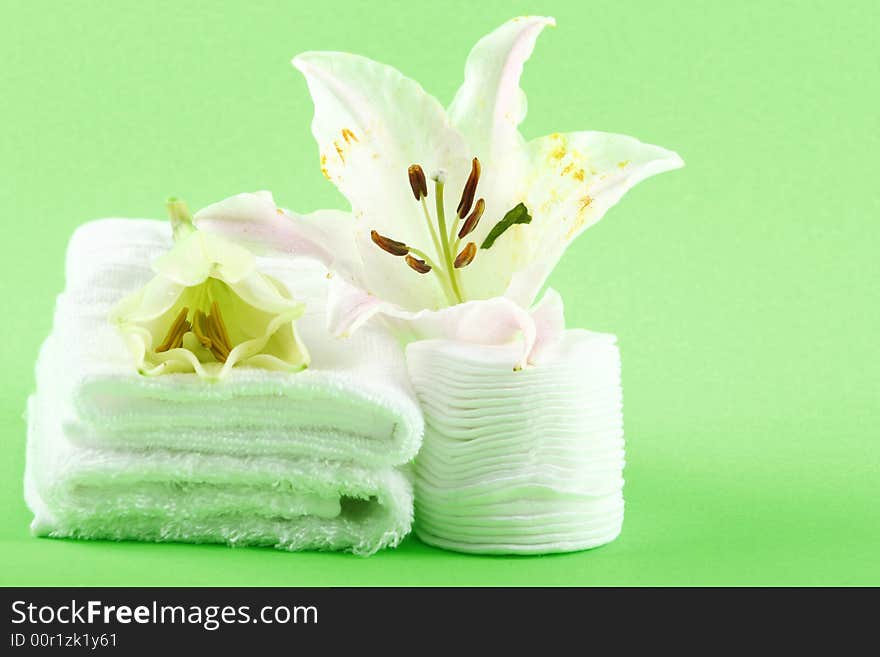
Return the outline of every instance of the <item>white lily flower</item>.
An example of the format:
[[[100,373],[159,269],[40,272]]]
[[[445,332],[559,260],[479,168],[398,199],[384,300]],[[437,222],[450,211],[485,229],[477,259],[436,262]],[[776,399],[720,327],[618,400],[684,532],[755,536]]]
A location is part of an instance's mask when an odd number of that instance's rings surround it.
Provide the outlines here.
[[[183,203],[176,201],[168,204],[175,227],[175,245],[152,264],[157,275],[142,288],[120,301],[110,314],[110,321],[118,327],[131,351],[138,370],[144,375],[190,372],[209,380],[221,379],[236,365],[295,372],[306,368],[310,356],[295,331],[294,321],[303,314],[304,305],[294,300],[282,283],[257,271],[255,257],[252,252],[217,235],[194,228]]]
[[[258,221],[243,205],[263,203],[257,195],[240,196],[237,207],[217,207],[202,216],[203,225],[260,245],[318,257],[339,274],[333,284],[329,312],[330,328],[341,335],[353,331],[376,314],[383,314],[398,329],[413,338],[445,337],[489,344],[523,337],[523,363],[536,361],[542,349],[555,341],[564,326],[561,298],[551,289],[538,307],[528,310],[567,246],[618,201],[628,189],[649,176],[683,166],[678,154],[627,136],[597,132],[557,133],[527,142],[517,130],[526,113],[526,98],[519,86],[520,74],[540,32],[555,20],[543,17],[524,17],[509,21],[479,41],[466,60],[464,81],[447,110],[422,87],[393,68],[359,56],[336,52],[307,52],[296,57],[292,64],[304,74],[316,108],[311,129],[319,146],[322,171],[351,202],[353,218],[327,211],[303,217],[266,210]]]

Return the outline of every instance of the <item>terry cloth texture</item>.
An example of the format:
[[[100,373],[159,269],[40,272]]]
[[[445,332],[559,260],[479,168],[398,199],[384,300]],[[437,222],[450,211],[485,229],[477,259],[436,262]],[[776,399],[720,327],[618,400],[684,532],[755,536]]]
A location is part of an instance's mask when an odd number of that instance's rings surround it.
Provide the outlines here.
[[[170,229],[164,221],[111,219],[92,222],[77,229],[68,248],[66,289],[58,298],[53,329],[43,345],[37,365],[37,392],[29,404],[27,498],[35,515],[34,532],[55,536],[272,545],[285,549],[347,549],[364,555],[398,542],[408,531],[412,514],[412,499],[408,479],[394,467],[408,462],[418,450],[424,423],[409,384],[401,348],[391,337],[375,329],[342,341],[329,336],[324,327],[326,271],[311,261],[260,259],[260,269],[288,287],[296,298],[307,302],[307,312],[295,325],[313,357],[309,370],[296,374],[237,367],[221,382],[207,382],[190,373],[146,377],[137,373],[119,333],[106,321],[113,304],[151,279],[150,261],[171,246]]]

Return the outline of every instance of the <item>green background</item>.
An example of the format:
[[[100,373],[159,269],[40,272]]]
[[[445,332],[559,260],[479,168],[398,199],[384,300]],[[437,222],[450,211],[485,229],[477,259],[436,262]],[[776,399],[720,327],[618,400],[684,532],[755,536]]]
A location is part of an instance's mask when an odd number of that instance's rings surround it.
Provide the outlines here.
[[[878,250],[880,121],[878,88],[880,4],[873,2],[700,1],[600,2],[408,2],[4,2],[0,24],[0,198],[3,285],[0,496],[0,583],[29,585],[654,584],[880,584],[880,395]],[[582,128],[621,132],[676,150],[688,167],[641,184],[571,248],[550,281],[566,299],[568,325],[617,333],[622,346],[628,455],[625,530],[617,542],[590,552],[532,558],[473,557],[431,549],[411,537],[400,548],[365,559],[339,554],[298,554],[207,546],[96,543],[31,539],[22,494],[24,427],[22,415],[38,345],[50,328],[54,296],[63,287],[63,254],[69,234],[81,222],[103,216],[163,216],[163,200],[174,193],[198,207],[241,191],[271,188],[280,204],[302,211],[344,205],[344,199],[322,178],[309,128],[312,107],[304,82],[288,60],[306,49],[350,50],[393,64],[447,103],[460,82],[464,59],[475,40],[508,18],[521,13],[555,14],[559,27],[544,33],[523,78],[531,110],[522,128],[527,137]]]

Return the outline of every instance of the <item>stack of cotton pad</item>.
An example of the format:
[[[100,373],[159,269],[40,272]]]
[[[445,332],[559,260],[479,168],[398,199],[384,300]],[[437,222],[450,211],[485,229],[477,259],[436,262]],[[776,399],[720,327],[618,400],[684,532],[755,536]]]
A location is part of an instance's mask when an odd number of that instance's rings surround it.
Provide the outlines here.
[[[484,346],[441,340],[412,343],[407,350],[408,368],[425,416],[426,430],[422,449],[416,460],[416,531],[421,540],[436,546],[464,552],[533,554],[581,550],[609,542],[620,534],[624,512],[623,487],[624,448],[619,353],[614,336],[579,330],[567,331],[557,351],[544,363],[514,372],[518,346]]]

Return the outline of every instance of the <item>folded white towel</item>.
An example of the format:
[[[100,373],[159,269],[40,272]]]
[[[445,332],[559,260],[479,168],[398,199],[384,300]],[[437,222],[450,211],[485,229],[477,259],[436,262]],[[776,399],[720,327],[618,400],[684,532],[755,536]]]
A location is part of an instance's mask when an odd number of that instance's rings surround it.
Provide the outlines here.
[[[622,491],[624,459],[619,353],[613,336],[574,330],[566,331],[559,347],[540,365],[514,372],[510,367],[514,346],[487,347],[439,340],[411,344],[406,351],[409,370],[425,415],[426,429],[423,446],[416,460],[416,533],[427,543],[459,551],[487,553],[544,553],[585,549],[611,541],[620,533],[624,507]]]
[[[30,399],[27,465],[25,481],[26,499],[35,516],[31,529],[36,535],[96,539],[226,543],[233,545],[268,546],[288,550],[348,550],[364,556],[397,543],[408,533],[412,518],[412,489],[405,475],[392,468],[366,468],[353,463],[271,456],[237,457],[155,449],[139,452],[88,448],[67,441],[51,400],[38,395]]]
[[[391,466],[408,462],[419,449],[424,422],[408,381],[402,352],[395,340],[377,330],[344,341],[333,338],[325,330],[326,273],[318,264],[301,261],[261,259],[259,265],[309,305],[296,327],[312,356],[311,369],[295,374],[236,366],[221,382],[207,382],[190,373],[149,377],[138,374],[123,339],[106,318],[114,304],[152,279],[151,260],[172,246],[166,222],[110,219],[92,222],[77,229],[68,248],[66,289],[57,299],[53,331],[43,344],[37,365],[37,393],[29,404],[26,498],[35,515],[32,530],[39,535],[264,545],[287,549],[346,549],[363,555],[397,543],[409,530],[412,518],[412,491],[406,475]]]
[[[273,454],[354,460],[367,465],[403,464],[412,458],[418,449],[424,424],[408,380],[402,352],[394,338],[374,330],[342,341],[329,336],[324,327],[326,272],[314,262],[285,260],[261,260],[261,267],[307,301],[307,311],[296,325],[313,358],[309,370],[297,374],[238,367],[219,385],[184,373],[145,378],[133,370],[130,355],[117,330],[106,321],[109,310],[121,297],[144,284],[152,275],[148,262],[170,246],[170,231],[165,221],[105,220],[88,223],[75,232],[68,250],[66,291],[58,297],[53,332],[43,348],[38,365],[40,384],[66,403],[61,408],[66,436],[79,444],[133,449],[155,447],[233,454]]]

